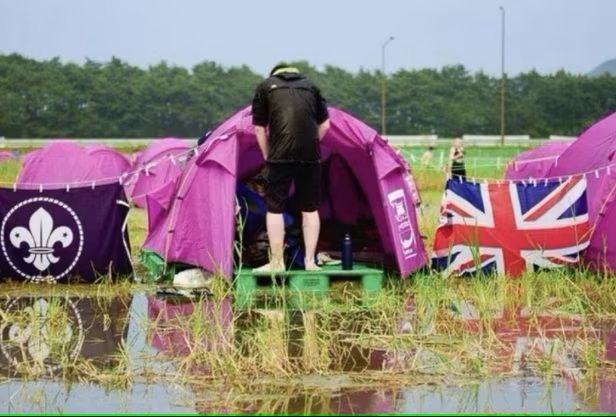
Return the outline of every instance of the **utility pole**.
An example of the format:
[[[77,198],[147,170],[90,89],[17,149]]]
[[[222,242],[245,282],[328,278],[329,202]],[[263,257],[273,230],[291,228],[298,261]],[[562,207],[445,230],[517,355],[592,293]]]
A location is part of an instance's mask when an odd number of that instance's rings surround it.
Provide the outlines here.
[[[505,9],[503,6],[499,6],[501,13],[502,22],[501,45],[501,88],[500,119],[501,141],[501,146],[504,146],[505,126]]]
[[[385,85],[386,81],[385,68],[385,48],[390,42],[394,40],[394,36],[390,36],[382,45],[381,56],[381,134],[384,136],[386,133],[386,89]]]

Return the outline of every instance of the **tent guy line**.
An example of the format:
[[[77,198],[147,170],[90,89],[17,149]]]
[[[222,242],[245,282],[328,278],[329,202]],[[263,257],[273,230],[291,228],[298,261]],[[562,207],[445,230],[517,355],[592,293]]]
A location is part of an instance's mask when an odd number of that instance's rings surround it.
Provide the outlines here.
[[[133,180],[129,179],[128,181],[124,182],[126,178],[134,178],[136,174],[143,172],[148,175],[150,169],[170,159],[174,164],[181,161],[193,152],[195,156],[203,150],[208,141],[203,144],[190,148],[186,151],[179,154],[166,156],[147,163],[133,170],[120,175],[96,180],[86,180],[73,182],[49,183],[44,184],[38,183],[28,183],[0,182],[0,186],[6,187],[11,186],[15,191],[19,188],[39,188],[42,193],[43,188],[55,188],[66,187],[67,192],[72,188],[101,185],[117,182],[121,185],[129,185]],[[566,178],[585,177],[588,175],[595,175],[596,179],[601,175],[601,171],[605,171],[606,175],[611,175],[611,170],[616,164],[610,164],[591,170],[568,175],[549,177],[541,177],[540,181],[548,181],[557,180],[563,182]],[[500,184],[517,183],[525,184],[530,183],[537,184],[537,178],[515,179],[508,179],[476,176],[468,179],[471,182],[496,182]],[[534,160],[517,161],[512,164],[516,165],[522,163],[528,163],[550,159],[558,159],[558,156],[553,158],[542,158]],[[433,171],[435,168],[421,167],[412,167],[414,172],[422,172]],[[497,167],[497,164],[483,164],[475,166],[475,168],[492,168]],[[212,138],[211,141],[222,138],[226,135],[220,137]],[[446,176],[449,180],[450,175]]]

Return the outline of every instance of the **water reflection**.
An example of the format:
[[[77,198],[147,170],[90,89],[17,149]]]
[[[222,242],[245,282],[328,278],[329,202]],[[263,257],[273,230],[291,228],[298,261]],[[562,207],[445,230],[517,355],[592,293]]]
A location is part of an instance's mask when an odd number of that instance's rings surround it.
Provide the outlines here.
[[[400,389],[378,389],[360,389],[316,390],[312,392],[288,392],[283,389],[249,395],[238,393],[224,396],[201,392],[197,394],[195,407],[202,414],[220,413],[229,414],[243,413],[250,414],[313,414],[392,414],[400,412],[404,392]]]
[[[203,413],[249,412],[254,413],[266,411],[284,413],[351,413],[375,411],[381,413],[445,412],[538,411],[542,412],[588,410],[614,412],[613,390],[616,386],[616,380],[609,376],[602,377],[593,386],[600,394],[594,403],[585,395],[572,396],[573,382],[580,378],[579,337],[598,337],[603,334],[574,316],[531,315],[522,310],[505,311],[488,322],[476,317],[462,317],[458,329],[468,334],[485,334],[488,330],[499,340],[491,354],[500,358],[490,370],[492,376],[497,371],[517,375],[507,380],[488,380],[462,386],[425,386],[414,371],[407,381],[397,379],[396,386],[415,381],[417,386],[394,389],[355,387],[349,374],[388,369],[400,371],[411,362],[418,366],[438,359],[436,354],[429,356],[430,350],[387,346],[387,340],[379,346],[367,347],[360,343],[362,334],[371,321],[370,313],[365,311],[333,312],[327,317],[311,311],[252,310],[232,312],[231,300],[215,303],[209,299],[196,300],[149,297],[149,316],[156,324],[150,343],[170,355],[190,355],[203,347],[209,349],[223,345],[242,352],[246,356],[265,356],[249,340],[257,337],[254,328],[263,325],[264,319],[281,333],[284,346],[273,347],[271,367],[280,366],[280,373],[291,371],[295,375],[308,375],[315,369],[323,369],[322,364],[311,363],[316,356],[329,362],[327,367],[335,376],[317,376],[308,383],[303,379],[302,388],[289,392],[282,386],[275,384],[273,388],[250,389],[250,395],[243,391],[234,392],[230,386],[223,386],[220,391],[212,391],[211,386],[196,384],[192,386],[196,399],[195,407]],[[197,310],[200,321],[216,324],[197,338],[185,324],[193,320]],[[314,335],[326,327],[334,330],[325,350],[315,354],[315,350],[322,349]],[[539,366],[548,357],[554,372],[566,378],[554,376],[546,386],[546,371]],[[397,325],[399,333],[412,335],[414,323]],[[615,336],[609,342],[608,356],[615,355]],[[426,365],[422,370],[430,374],[438,367]],[[452,375],[441,369],[441,375]],[[404,320],[414,314],[410,310]],[[405,356],[405,361],[395,360]],[[196,372],[204,372],[198,366]]]
[[[418,335],[418,325],[411,307],[401,322],[388,327],[396,332],[368,342],[369,336],[380,331],[371,312],[363,310],[324,312],[268,309],[238,310],[230,298],[188,297],[139,293],[133,296],[103,297],[30,296],[6,298],[0,305],[1,317],[0,364],[4,375],[13,378],[0,384],[0,403],[5,405],[4,412],[54,412],[71,413],[81,411],[187,413],[329,413],[346,414],[369,413],[516,412],[593,412],[616,413],[616,327],[612,324],[584,323],[575,317],[529,316],[520,311],[487,321],[474,317],[461,317],[455,332],[443,337],[436,332]],[[455,366],[465,359],[448,358],[447,368],[433,365],[443,363],[437,348],[453,349],[461,333],[475,340],[488,335],[499,338],[489,356],[500,356],[500,370],[514,377],[461,383]],[[596,361],[606,363],[592,379],[579,372],[586,354],[579,349],[579,337],[602,341]],[[130,377],[130,384],[114,388],[113,393],[95,384],[79,382],[67,388],[65,381],[81,374],[80,382],[88,380],[93,368],[105,375]],[[544,373],[537,365],[547,356],[555,369],[549,382]],[[247,378],[238,356],[257,370]],[[391,375],[390,383],[382,382],[383,370]],[[496,376],[496,369],[490,368],[486,375]],[[278,333],[278,340],[264,340]],[[249,385],[238,384],[235,375]],[[60,381],[52,381],[47,376],[58,376]],[[379,374],[372,384],[369,376]],[[476,344],[478,351],[488,347]]]
[[[89,296],[66,296],[58,285],[46,295],[39,286],[35,295],[5,297],[0,302],[0,365],[3,377],[9,377],[0,384],[0,413],[93,413],[195,413],[194,408],[186,407],[191,402],[184,388],[171,385],[164,381],[154,384],[139,383],[139,377],[145,366],[141,358],[146,347],[142,329],[146,304],[143,295]]]
[[[185,356],[198,351],[210,351],[222,347],[229,340],[233,319],[233,312],[230,297],[218,302],[213,301],[208,297],[191,298],[173,295],[169,296],[161,295],[147,295],[148,307],[147,315],[148,319],[149,343],[159,351],[172,357]]]
[[[600,378],[599,399],[599,412],[616,414],[616,371],[615,367],[612,367],[611,372],[605,371]],[[607,340],[606,353],[606,359],[613,364],[616,364],[616,330],[612,330]]]
[[[356,336],[365,331],[366,323],[370,322],[369,312],[361,311],[331,314],[326,319],[316,312],[297,310],[264,309],[237,310],[233,308],[233,300],[229,296],[217,301],[208,296],[193,298],[183,297],[172,294],[147,295],[148,305],[149,339],[152,346],[169,357],[176,358],[189,356],[203,360],[205,353],[225,349],[231,355],[237,354],[243,357],[269,356],[263,350],[263,344],[259,343],[259,329],[267,328],[267,347],[278,350],[271,357],[274,366],[281,366],[281,372],[304,373],[324,366],[313,362],[320,359],[327,362],[329,370],[339,372],[360,372],[368,370],[382,370],[385,365],[387,353],[385,348],[368,348],[356,343]],[[325,330],[330,338],[324,347],[320,338]],[[199,372],[205,371],[199,367]]]
[[[616,414],[616,323],[611,322],[607,326],[603,323],[600,333],[599,339],[603,345],[596,360],[600,367],[585,378],[580,378],[576,373],[564,372],[563,375],[571,390],[576,393],[586,406],[601,413]],[[588,352],[587,355],[594,355],[594,352]]]
[[[121,361],[120,349],[126,337],[128,326],[128,313],[132,296],[100,298],[94,297],[74,297],[54,294],[48,295],[6,297],[0,304],[0,365],[3,375],[13,377],[61,376],[68,378],[96,369],[110,368],[118,365]]]
[[[413,377],[409,376],[407,386],[396,388],[353,388],[333,389],[329,388],[327,378],[323,378],[324,388],[300,388],[291,392],[281,387],[267,391],[252,392],[214,391],[201,391],[195,393],[195,407],[202,414],[218,413],[283,414],[399,414],[489,413],[517,412],[534,413],[576,413],[597,411],[593,407],[585,405],[580,399],[572,395],[570,389],[561,381],[556,380],[548,385],[541,378],[526,378],[490,379],[480,382],[453,384],[429,384],[421,383],[413,384]]]

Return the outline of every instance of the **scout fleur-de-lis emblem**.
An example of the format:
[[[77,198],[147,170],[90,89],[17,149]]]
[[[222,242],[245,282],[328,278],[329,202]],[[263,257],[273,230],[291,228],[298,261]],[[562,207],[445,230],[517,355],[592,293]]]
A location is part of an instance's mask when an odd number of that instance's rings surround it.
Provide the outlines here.
[[[54,256],[54,245],[60,242],[64,248],[70,245],[73,240],[73,233],[69,227],[65,226],[60,226],[54,229],[53,217],[43,208],[40,208],[31,215],[29,222],[29,229],[19,226],[12,229],[10,233],[10,243],[19,249],[23,243],[27,243],[29,255],[24,258],[25,262],[30,263],[40,271],[45,271],[52,263],[55,264],[60,258]]]

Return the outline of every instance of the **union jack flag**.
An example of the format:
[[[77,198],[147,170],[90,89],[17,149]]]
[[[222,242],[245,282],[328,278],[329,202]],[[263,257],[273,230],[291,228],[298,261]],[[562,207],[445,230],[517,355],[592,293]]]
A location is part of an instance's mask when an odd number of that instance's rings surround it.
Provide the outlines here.
[[[545,268],[552,268],[577,262],[583,250],[589,245],[590,229],[586,196],[586,179],[570,177],[560,181],[541,181],[537,183],[477,183],[452,179],[448,180],[441,205],[440,220],[436,233],[433,248],[433,267],[438,270],[461,274],[483,271],[518,276],[525,272]]]

